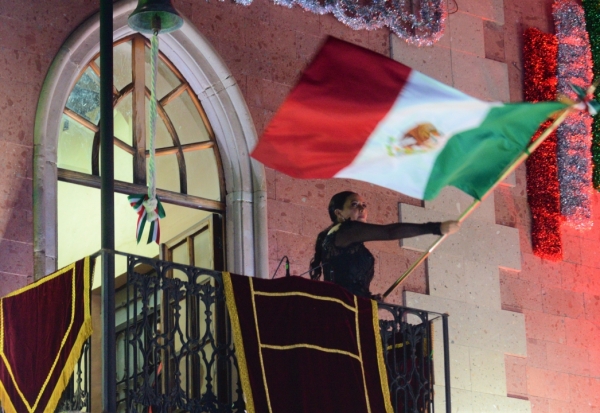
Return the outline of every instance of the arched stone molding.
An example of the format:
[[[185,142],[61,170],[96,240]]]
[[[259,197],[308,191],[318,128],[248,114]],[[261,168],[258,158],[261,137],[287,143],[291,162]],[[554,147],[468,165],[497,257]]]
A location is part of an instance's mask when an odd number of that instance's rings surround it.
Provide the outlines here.
[[[229,271],[250,275],[268,274],[268,262],[266,199],[266,180],[264,166],[250,159],[249,153],[258,140],[250,114],[235,80],[215,50],[190,22],[184,19],[184,25],[180,30],[160,36],[160,49],[185,77],[201,102],[213,129],[220,151],[226,185],[226,220],[227,263]],[[99,50],[99,16],[95,15],[82,24],[67,40],[60,49],[52,63],[43,85],[37,108],[34,135],[34,254],[36,279],[55,270],[57,258],[57,147],[61,115],[69,94],[81,69]],[[127,24],[127,18],[137,5],[136,0],[124,0],[114,5],[114,30],[113,39],[117,40],[133,33]]]

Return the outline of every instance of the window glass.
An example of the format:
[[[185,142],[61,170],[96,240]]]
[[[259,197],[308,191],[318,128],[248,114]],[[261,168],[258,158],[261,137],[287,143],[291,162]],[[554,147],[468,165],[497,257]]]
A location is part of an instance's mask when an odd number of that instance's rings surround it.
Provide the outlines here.
[[[133,163],[133,155],[127,152],[120,148],[115,146],[114,151],[114,180],[121,181],[131,183],[133,182],[133,171],[132,167]]]
[[[189,230],[188,229],[212,214],[209,212],[198,209],[192,209],[166,203],[162,203],[166,213],[166,218],[161,219],[161,242],[167,242],[179,236]],[[163,227],[163,220],[165,224]]]
[[[163,106],[158,102],[155,132],[155,147],[164,151],[159,153],[156,160],[158,188],[180,193],[182,185],[187,188],[186,194],[220,201],[220,175],[214,149],[189,146],[195,143],[209,142],[211,138],[195,97],[191,93],[188,85],[184,91]],[[59,147],[59,167],[88,174],[93,173],[98,165],[92,165],[92,145],[96,126],[99,121],[99,79],[96,73],[100,64],[98,58],[85,69],[69,97],[66,108],[76,113],[63,118]],[[135,158],[133,154],[134,106],[133,108],[133,88],[126,95],[118,97],[114,112],[115,160],[115,180],[132,183]],[[115,71],[115,88],[120,91],[127,87],[136,86],[133,82],[132,69],[132,40],[118,44],[114,49]],[[164,96],[182,86],[181,76],[173,70],[171,65],[159,58],[157,83],[159,98]],[[180,145],[184,145],[184,158],[188,163],[186,172],[186,182],[180,182],[179,164],[176,155]],[[150,103],[147,96],[144,103],[146,114],[146,154],[150,148]],[[146,45],[145,52],[146,86],[149,80],[149,49]]]
[[[214,269],[213,255],[212,246],[212,239],[210,231],[207,228],[193,236],[193,242],[194,265],[201,268]]]
[[[133,182],[133,171],[132,167],[133,163],[133,155],[120,148],[116,146],[114,148],[114,179],[117,181],[121,181],[131,183]],[[100,152],[99,154],[99,173],[101,176],[102,164],[102,157]]]
[[[182,145],[192,143],[209,141],[210,139],[207,129],[201,117],[188,92],[186,91],[165,106],[165,110],[169,116],[177,132],[179,138]]]
[[[101,239],[100,212],[100,189],[59,181],[57,197],[58,215],[58,267],[60,268],[86,256],[99,251]],[[147,224],[139,245],[135,239],[137,220],[137,215],[129,203],[125,194],[115,193],[115,246],[118,251],[128,252],[143,256],[154,257],[158,255],[158,247],[156,243],[146,244],[149,228]],[[168,215],[161,223],[161,232],[165,232],[167,237],[172,235],[169,227],[170,221]],[[117,264],[116,275],[126,272],[126,261],[122,261],[122,269]],[[184,214],[183,207],[172,206],[173,214]],[[94,278],[94,284],[99,286],[100,276]],[[176,219],[173,219],[177,231],[181,231]]]
[[[57,157],[57,166],[61,168],[84,173],[91,174],[91,157],[94,132],[64,114],[61,119],[61,128],[59,134]]]
[[[60,268],[86,256],[93,254],[100,249],[100,191],[95,188],[86,187],[59,181],[58,186],[58,242],[59,246],[58,267]],[[87,215],[87,219],[82,218]]]
[[[216,159],[212,149],[196,150],[184,153],[187,171],[187,184],[188,194],[214,200],[220,200],[221,196]]]
[[[187,243],[184,242],[179,245],[175,247],[171,250],[172,256],[172,261],[178,263],[186,265],[190,265],[189,259],[189,255]],[[187,276],[185,279],[187,280]]]
[[[181,84],[181,82],[172,70],[159,57],[158,62],[158,66],[156,84],[157,99],[159,100]],[[146,86],[150,91],[151,78],[150,49],[147,46],[145,55],[146,81]]]
[[[58,206],[57,227],[59,249],[58,254],[58,269],[88,255],[95,254],[100,248],[101,233],[100,220],[100,189],[58,181]],[[137,220],[137,215],[129,203],[125,194],[115,193],[115,247],[119,251],[150,257],[157,257],[159,248],[156,243],[147,244],[149,225],[147,223],[139,245],[135,237]],[[171,204],[163,203],[166,213],[166,217],[160,220],[161,236],[161,241],[164,242],[174,238],[212,214],[204,210],[193,209]],[[116,260],[116,275],[126,272],[126,260]],[[101,277],[97,275],[94,279],[94,286],[99,286]],[[85,200],[82,202],[74,202],[74,200]]]
[[[124,42],[114,47],[113,51],[114,77],[114,86],[119,91],[132,82],[132,52],[131,43],[130,41]]]
[[[158,150],[158,148],[172,147],[174,144],[171,136],[164,122],[157,112],[156,121],[156,129],[155,146]],[[151,135],[150,130],[150,100],[146,98],[146,148],[149,149],[150,145],[150,139]]]
[[[66,107],[96,125],[98,124],[100,113],[99,107],[100,103],[99,93],[100,89],[100,84],[99,77],[89,67],[84,72],[79,80],[76,84],[68,98]]]
[[[155,158],[156,170],[156,187],[158,188],[176,192],[180,192],[179,167],[175,153],[170,155],[158,156]],[[147,171],[149,170],[149,162],[146,163]],[[149,180],[149,171],[147,173],[148,178]]]
[[[133,125],[132,110],[132,94],[129,93],[119,101],[114,111],[114,136],[131,146],[132,144]]]

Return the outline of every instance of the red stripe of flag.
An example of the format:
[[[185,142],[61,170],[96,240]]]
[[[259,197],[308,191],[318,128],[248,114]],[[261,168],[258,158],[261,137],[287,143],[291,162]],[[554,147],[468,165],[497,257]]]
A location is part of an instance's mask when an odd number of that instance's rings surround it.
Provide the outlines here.
[[[410,74],[410,68],[375,52],[329,37],[316,57],[302,75],[298,83],[286,99],[266,129],[251,156],[270,167],[294,177],[303,178],[330,178],[353,161],[377,125],[392,107]]]

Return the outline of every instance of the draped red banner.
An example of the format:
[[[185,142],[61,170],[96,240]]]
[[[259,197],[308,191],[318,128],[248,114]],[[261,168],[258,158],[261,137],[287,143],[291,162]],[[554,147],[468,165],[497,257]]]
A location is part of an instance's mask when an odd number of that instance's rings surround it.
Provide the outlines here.
[[[92,260],[87,257],[0,299],[0,402],[7,413],[53,412],[56,408],[61,396],[69,381],[86,340],[90,337],[92,330],[90,306],[90,295]]]
[[[223,277],[227,304],[232,323],[232,328],[247,411],[251,413],[312,413],[316,412],[339,413],[369,413],[392,412],[388,384],[380,338],[376,301],[355,296],[335,284],[308,280],[298,277],[289,277],[273,280],[259,279],[224,273]]]

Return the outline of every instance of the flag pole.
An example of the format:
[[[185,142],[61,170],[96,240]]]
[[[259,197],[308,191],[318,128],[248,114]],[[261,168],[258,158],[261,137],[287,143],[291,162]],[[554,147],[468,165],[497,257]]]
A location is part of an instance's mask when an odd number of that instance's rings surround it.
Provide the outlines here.
[[[537,149],[549,135],[553,133],[557,128],[567,117],[572,111],[576,109],[576,105],[572,105],[562,111],[562,112],[547,129],[518,156],[504,171],[497,180],[479,200],[475,200],[459,217],[457,220],[460,224],[476,209],[487,196],[519,166],[529,157],[529,155]],[[447,234],[438,238],[398,279],[383,293],[382,297],[385,298],[429,256],[448,236]]]

